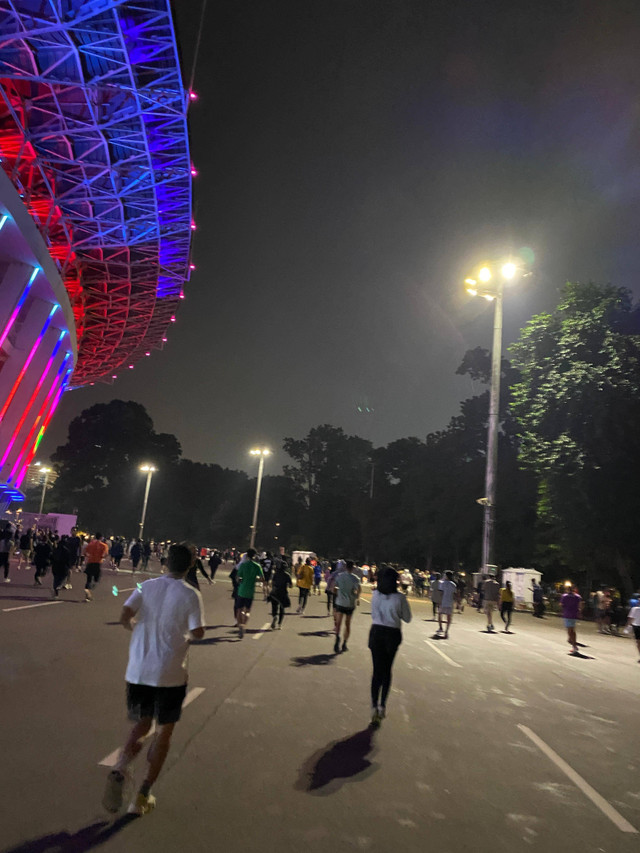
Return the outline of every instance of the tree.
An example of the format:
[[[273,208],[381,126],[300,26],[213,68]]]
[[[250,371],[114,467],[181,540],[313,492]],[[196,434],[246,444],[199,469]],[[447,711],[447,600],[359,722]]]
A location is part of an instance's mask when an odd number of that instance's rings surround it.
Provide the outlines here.
[[[608,581],[615,576],[614,565],[628,592],[632,585],[631,568],[637,567],[640,551],[635,532],[640,506],[640,494],[637,485],[640,474],[640,434],[636,426],[640,420],[640,315],[627,290],[607,285],[567,283],[556,311],[535,316],[522,331],[519,341],[510,348],[522,378],[513,385],[513,409],[520,426],[522,464],[539,478],[538,516],[548,563],[568,566],[572,573],[582,573],[588,587],[595,574]]]
[[[145,462],[153,463],[160,470],[176,463],[181,455],[180,445],[173,435],[155,433],[152,421],[143,406],[133,401],[114,400],[107,404],[97,404],[85,410],[70,423],[67,443],[57,448],[51,459],[59,475],[51,494],[50,503],[59,510],[78,514],[80,524],[91,529],[99,528],[104,532],[122,533],[131,535],[136,532],[142,500],[144,479],[137,468]]]

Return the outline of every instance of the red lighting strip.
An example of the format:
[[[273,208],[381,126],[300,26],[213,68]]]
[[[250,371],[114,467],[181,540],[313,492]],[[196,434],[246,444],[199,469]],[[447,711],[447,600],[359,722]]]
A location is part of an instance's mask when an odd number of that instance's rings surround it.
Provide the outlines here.
[[[44,421],[37,438],[30,453],[29,454],[16,482],[16,487],[19,488],[36,453],[41,440],[56,410],[62,395],[69,383],[71,377],[72,371],[68,371],[57,393],[49,412]]]

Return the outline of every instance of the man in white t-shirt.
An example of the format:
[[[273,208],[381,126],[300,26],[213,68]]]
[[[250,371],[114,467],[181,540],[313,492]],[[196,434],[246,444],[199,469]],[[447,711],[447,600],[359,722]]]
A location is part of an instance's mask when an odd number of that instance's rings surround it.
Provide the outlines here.
[[[174,726],[180,717],[182,704],[186,694],[189,640],[203,638],[205,632],[202,599],[199,592],[184,581],[193,559],[190,549],[184,545],[171,545],[168,555],[168,574],[142,583],[127,600],[119,620],[125,629],[133,631],[126,674],[127,704],[129,717],[135,724],[116,764],[108,777],[103,802],[107,811],[115,813],[121,808],[128,765],[140,751],[155,719],[158,728],[147,755],[148,766],[144,781],[128,810],[129,814],[144,815],[155,807],[155,797],[149,793],[151,786],[156,781],[167,755]]]

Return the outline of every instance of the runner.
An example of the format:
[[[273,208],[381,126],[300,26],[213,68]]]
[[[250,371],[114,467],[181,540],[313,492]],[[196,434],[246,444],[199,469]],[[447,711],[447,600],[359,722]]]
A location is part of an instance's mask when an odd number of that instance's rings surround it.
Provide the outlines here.
[[[0,568],[4,570],[4,583],[11,583],[9,576],[11,548],[13,543],[13,531],[11,526],[8,522],[0,536]]]
[[[407,597],[398,591],[398,574],[391,567],[381,567],[377,583],[377,588],[372,594],[371,606],[372,624],[370,631],[368,645],[372,655],[373,673],[371,682],[372,724],[376,727],[386,715],[386,703],[391,683],[392,666],[398,648],[402,640],[401,625],[402,620],[407,623],[411,621],[411,612]]]
[[[148,765],[144,781],[128,809],[128,814],[145,815],[155,807],[156,801],[150,790],[159,774],[167,755],[174,727],[179,718],[186,693],[189,639],[203,639],[205,622],[201,594],[185,583],[184,579],[192,561],[191,551],[183,545],[172,545],[169,549],[167,575],[145,581],[126,601],[119,619],[124,628],[133,631],[126,674],[127,706],[130,720],[135,724],[115,766],[108,776],[103,801],[106,810],[115,814],[122,807],[125,782],[129,775],[126,768],[140,751],[155,719],[157,723],[157,730],[147,754]]]
[[[578,593],[576,586],[569,586],[566,593],[562,595],[560,600],[564,622],[566,628],[568,633],[568,638],[567,642],[572,645],[572,655],[580,655],[577,642],[576,627],[576,622],[580,615],[582,608],[582,598]]]
[[[633,632],[635,639],[638,652],[640,653],[640,606],[636,605],[631,608],[627,618],[627,626],[624,630],[628,632],[629,627]],[[640,658],[637,662],[640,663]]]
[[[237,567],[238,571],[237,578],[238,583],[236,605],[236,615],[240,639],[244,636],[245,627],[248,621],[255,592],[255,586],[259,577],[264,584],[264,577],[261,566],[254,559],[256,552],[254,548],[249,548],[246,554],[246,559],[241,560]]]
[[[108,553],[109,549],[105,542],[102,541],[102,534],[98,532],[93,539],[84,547],[86,581],[85,588],[85,602],[89,602],[93,600],[92,589],[99,582],[100,578],[102,561]]]
[[[442,593],[440,585],[441,581],[441,573],[435,572],[432,577],[430,583],[430,596],[432,604],[432,621],[437,621],[438,617],[438,611],[442,598]]]
[[[336,597],[334,606],[336,635],[334,646],[334,653],[338,654],[340,650],[340,634],[342,622],[344,616],[345,628],[342,646],[342,652],[348,651],[347,643],[350,633],[351,619],[356,606],[359,606],[359,600],[361,589],[359,578],[354,573],[354,561],[346,560],[346,571],[338,573],[335,582]]]
[[[56,543],[51,556],[51,564],[53,580],[52,594],[54,598],[59,597],[59,588],[66,588],[66,583],[71,567],[73,564],[73,559],[67,547],[67,541],[68,537],[64,536]]]
[[[439,622],[438,633],[442,633],[442,619],[445,615],[448,623],[442,639],[448,639],[450,626],[451,626],[455,597],[457,589],[455,582],[453,580],[453,571],[446,571],[444,580],[440,582],[441,603],[440,603],[438,616]]]
[[[506,581],[505,587],[500,590],[500,613],[502,621],[504,622],[506,626],[503,632],[508,634],[511,633],[510,627],[514,602],[514,595],[510,581]]]
[[[322,566],[319,560],[313,566],[313,591],[314,595],[321,595],[320,587],[322,578]]]
[[[298,614],[303,614],[307,603],[309,594],[312,587],[314,573],[308,557],[304,564],[301,563],[296,569],[297,585],[299,589],[299,603],[297,611]]]
[[[484,611],[487,618],[487,632],[491,633],[496,631],[493,623],[493,614],[497,607],[500,591],[500,586],[493,576],[485,576],[482,589],[483,593]]]
[[[215,582],[215,575],[219,566],[223,562],[218,551],[214,550],[211,554],[209,558],[209,564],[210,574],[212,582]]]
[[[282,560],[277,562],[271,580],[271,590],[269,596],[272,608],[272,617],[271,630],[281,630],[286,608],[290,608],[291,604],[288,591],[293,585],[292,577],[287,570],[287,564]]]

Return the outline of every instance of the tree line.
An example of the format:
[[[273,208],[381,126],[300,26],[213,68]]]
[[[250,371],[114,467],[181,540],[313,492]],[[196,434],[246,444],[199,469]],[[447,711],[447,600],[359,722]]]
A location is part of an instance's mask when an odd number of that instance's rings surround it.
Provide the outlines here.
[[[640,311],[627,290],[609,286],[567,283],[555,311],[531,317],[503,362],[500,407],[499,466],[495,554],[500,565],[539,567],[548,579],[570,577],[585,584],[616,583],[629,591],[639,580],[640,547],[634,529],[640,510]],[[457,372],[485,385],[483,392],[465,400],[445,428],[422,437],[401,438],[382,448],[330,424],[317,425],[303,438],[286,437],[282,445],[290,460],[281,476],[264,476],[257,545],[264,548],[308,548],[328,557],[351,556],[364,561],[387,561],[419,567],[476,571],[480,559],[482,511],[476,500],[483,496],[491,353],[478,347],[466,353]],[[145,484],[138,465],[152,461],[157,467],[144,531],[156,539],[189,540],[208,545],[244,547],[247,543],[256,482],[247,473],[184,459],[176,436],[156,433],[148,413],[139,403],[116,400],[86,409],[70,423],[68,441],[51,458],[59,474],[47,503],[58,511],[77,513],[80,526],[110,534],[135,535]]]

